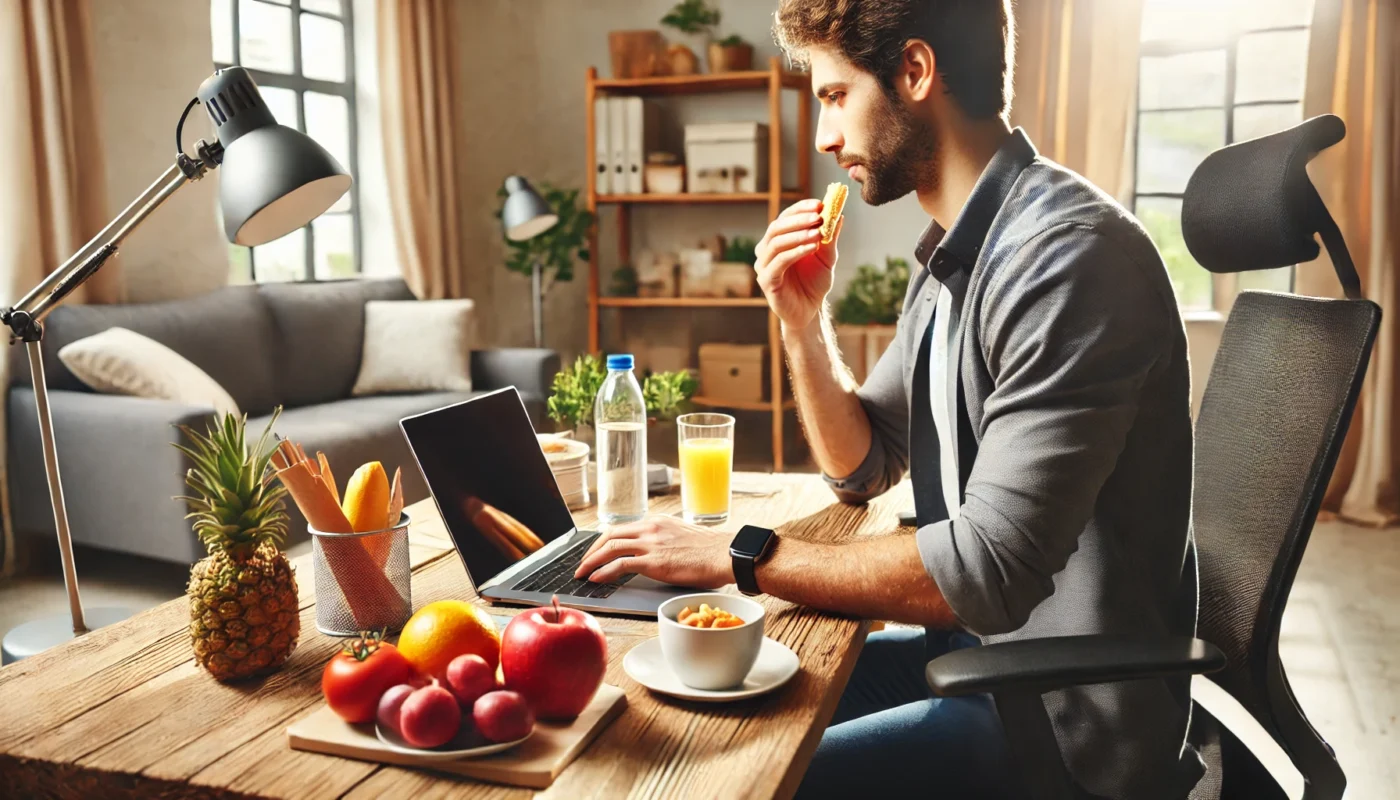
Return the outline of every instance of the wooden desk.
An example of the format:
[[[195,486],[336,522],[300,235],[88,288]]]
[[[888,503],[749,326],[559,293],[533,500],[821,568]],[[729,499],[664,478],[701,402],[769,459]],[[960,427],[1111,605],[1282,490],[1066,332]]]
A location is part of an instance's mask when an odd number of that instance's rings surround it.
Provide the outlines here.
[[[232,685],[219,684],[194,665],[189,646],[187,602],[181,598],[0,671],[0,795],[20,797],[413,797],[527,798],[531,790],[458,780],[430,773],[295,751],[287,747],[285,728],[320,704],[319,676],[340,642],[315,631],[311,563],[299,559],[302,637],[285,668],[264,679]],[[774,695],[729,705],[707,705],[661,699],[631,681],[621,669],[623,655],[656,632],[655,622],[600,616],[610,642],[607,681],[627,691],[629,708],[540,797],[787,797],[797,787],[864,642],[868,625],[765,598],[768,634],[795,649],[803,671]],[[838,505],[816,475],[752,475],[735,482],[777,489],[770,497],[735,497],[735,520],[777,527],[783,535],[830,543],[895,531],[897,511],[912,502],[906,486],[866,508]],[[477,600],[431,501],[411,507],[414,607],[448,597]],[[677,513],[678,497],[653,498],[654,513]],[[590,513],[575,516],[585,528],[593,522]],[[517,609],[493,608],[494,613],[514,614]]]

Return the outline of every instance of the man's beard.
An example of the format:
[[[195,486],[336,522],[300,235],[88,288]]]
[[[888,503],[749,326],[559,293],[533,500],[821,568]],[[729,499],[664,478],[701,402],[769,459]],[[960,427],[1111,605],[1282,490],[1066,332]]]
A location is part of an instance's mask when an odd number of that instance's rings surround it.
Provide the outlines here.
[[[868,155],[842,154],[837,163],[846,168],[857,164],[863,167],[865,175],[860,194],[864,202],[873,206],[885,204],[920,189],[931,190],[937,186],[936,132],[930,122],[911,113],[902,103],[886,94],[872,121],[871,131],[877,132],[871,141]]]

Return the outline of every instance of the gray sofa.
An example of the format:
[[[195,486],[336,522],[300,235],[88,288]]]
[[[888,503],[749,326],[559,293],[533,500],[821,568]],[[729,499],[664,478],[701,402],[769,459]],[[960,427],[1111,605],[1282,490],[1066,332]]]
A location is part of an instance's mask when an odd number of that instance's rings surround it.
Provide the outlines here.
[[[162,342],[209,373],[247,413],[250,433],[260,433],[277,404],[285,407],[275,430],[310,451],[325,450],[342,486],[361,462],[380,460],[390,472],[401,466],[408,503],[428,497],[426,486],[398,427],[399,418],[462,400],[471,395],[447,392],[351,398],[362,355],[365,302],[414,299],[403,280],[354,281],[229,287],[202,296],[150,305],[66,306],[55,310],[46,321],[44,356],[61,473],[74,541],[79,543],[187,564],[204,555],[175,496],[183,493],[187,459],[171,446],[181,422],[202,430],[213,417],[213,409],[92,392],[64,367],[56,353],[66,344],[119,325]],[[8,407],[10,496],[15,527],[20,534],[52,537],[54,527],[43,467],[33,392],[22,349],[14,346]],[[473,352],[471,368],[474,394],[516,385],[537,424],[542,420],[546,391],[560,361],[552,350],[502,349]],[[291,502],[290,544],[307,538],[304,521]]]

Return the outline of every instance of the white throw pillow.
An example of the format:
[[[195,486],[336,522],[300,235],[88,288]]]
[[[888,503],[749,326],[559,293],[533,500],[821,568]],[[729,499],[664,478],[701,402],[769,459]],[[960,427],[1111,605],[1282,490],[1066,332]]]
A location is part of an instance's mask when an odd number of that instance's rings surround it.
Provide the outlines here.
[[[440,391],[470,392],[472,388],[470,373],[470,359],[473,335],[473,300],[405,301],[368,301],[365,306],[365,333],[361,366],[352,395],[359,396],[388,393]]]
[[[65,366],[81,381],[98,392],[129,395],[143,398],[169,400],[196,406],[210,406],[220,413],[241,414],[238,406],[226,390],[198,366],[159,342],[125,328],[113,327],[103,332],[71,343],[59,350],[58,356]]]

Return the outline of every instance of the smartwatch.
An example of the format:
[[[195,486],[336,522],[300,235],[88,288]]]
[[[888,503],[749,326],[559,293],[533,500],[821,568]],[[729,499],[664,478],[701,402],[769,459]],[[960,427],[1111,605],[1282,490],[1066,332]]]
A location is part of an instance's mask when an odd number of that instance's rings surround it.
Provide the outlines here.
[[[771,551],[778,538],[773,530],[751,525],[745,525],[731,542],[730,552],[736,585],[743,594],[750,596],[760,594],[755,575],[755,566],[765,558]]]

